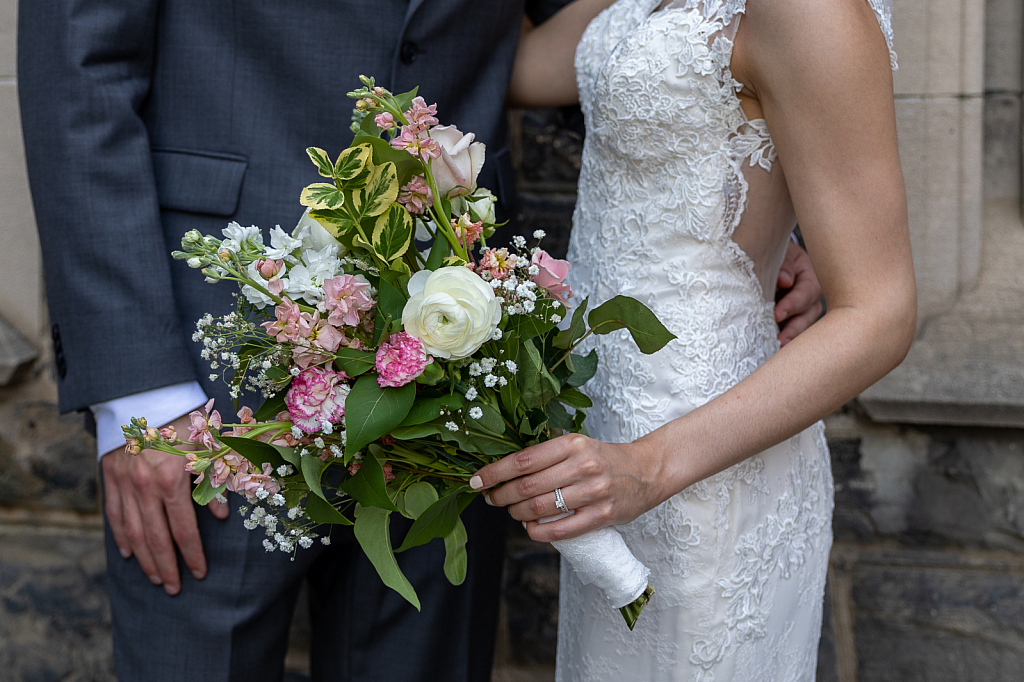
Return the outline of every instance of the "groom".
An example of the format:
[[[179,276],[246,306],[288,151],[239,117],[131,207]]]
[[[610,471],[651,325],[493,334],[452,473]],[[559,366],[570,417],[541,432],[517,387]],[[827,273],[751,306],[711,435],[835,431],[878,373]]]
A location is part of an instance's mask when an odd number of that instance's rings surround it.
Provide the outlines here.
[[[211,286],[168,255],[190,228],[217,235],[229,220],[290,228],[300,215],[297,196],[316,175],[303,150],[312,144],[339,153],[350,141],[347,93],[363,72],[397,93],[419,86],[442,118],[486,142],[489,156],[479,183],[494,190],[507,213],[515,199],[502,107],[523,11],[539,24],[569,0],[516,0],[500,3],[457,0],[28,0],[19,7],[19,85],[28,164],[44,257],[61,412],[89,409],[95,417],[105,492],[107,558],[117,672],[121,681],[280,680],[291,614],[303,577],[309,578],[314,636],[311,661],[314,680],[489,680],[502,560],[504,511],[473,505],[466,514],[470,570],[462,587],[449,586],[440,572],[444,552],[437,542],[406,552],[399,560],[424,604],[419,615],[382,584],[348,532],[335,533],[333,545],[300,551],[295,558],[264,552],[261,533],[247,531],[221,507],[194,509],[181,461],[150,450],[134,458],[123,454],[119,426],[134,415],[169,423],[214,397],[223,413],[230,405],[225,386],[208,379],[209,369],[190,338],[196,318],[231,310],[230,287]],[[798,290],[817,292],[812,272],[800,271],[810,286]]]

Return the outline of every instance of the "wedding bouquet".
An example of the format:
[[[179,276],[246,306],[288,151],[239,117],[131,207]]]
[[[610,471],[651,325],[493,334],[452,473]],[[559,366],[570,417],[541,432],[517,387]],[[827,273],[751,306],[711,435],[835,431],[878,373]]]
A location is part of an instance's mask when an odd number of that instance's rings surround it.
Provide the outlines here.
[[[466,532],[459,515],[477,493],[466,484],[479,468],[508,454],[568,432],[585,433],[585,411],[593,402],[579,389],[596,373],[598,354],[573,352],[586,336],[627,329],[642,352],[654,353],[674,338],[643,304],[620,295],[588,312],[585,300],[567,317],[572,293],[565,280],[571,265],[546,253],[538,244],[528,249],[524,237],[516,237],[511,248],[486,247],[495,228],[494,195],[475,181],[485,159],[485,146],[452,126],[439,125],[435,108],[413,92],[396,96],[362,76],[363,87],[348,94],[356,100],[353,144],[334,160],[318,147],[306,150],[324,181],[305,187],[299,199],[307,210],[292,233],[274,227],[267,245],[259,228],[229,224],[220,240],[191,230],[173,256],[202,271],[208,282],[233,281],[240,287],[235,311],[222,317],[203,316],[193,337],[212,368],[211,380],[224,378],[236,403],[244,391],[262,396],[262,407],[239,409],[237,423],[226,423],[212,402],[190,415],[189,434],[151,427],[140,417],[124,427],[129,453],[148,448],[183,455],[186,469],[198,476],[193,499],[203,505],[226,490],[246,497],[244,526],[266,532],[265,550],[293,552],[319,541],[329,545],[332,525],[348,525],[385,583],[419,608],[417,596],[396,562],[394,554],[442,537],[446,548],[444,574],[454,584],[462,583],[467,569]],[[615,529],[608,528],[555,544],[585,581],[597,584],[632,627],[651,594],[646,567],[634,558]],[[394,512],[413,520],[397,550],[390,537],[389,521]]]

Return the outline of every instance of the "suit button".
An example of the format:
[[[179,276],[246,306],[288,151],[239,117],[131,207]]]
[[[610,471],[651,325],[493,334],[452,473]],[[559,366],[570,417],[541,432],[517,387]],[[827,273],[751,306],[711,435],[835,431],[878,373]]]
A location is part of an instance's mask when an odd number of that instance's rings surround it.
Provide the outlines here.
[[[402,62],[408,65],[415,62],[420,52],[418,47],[414,41],[406,41],[401,44],[399,56]]]

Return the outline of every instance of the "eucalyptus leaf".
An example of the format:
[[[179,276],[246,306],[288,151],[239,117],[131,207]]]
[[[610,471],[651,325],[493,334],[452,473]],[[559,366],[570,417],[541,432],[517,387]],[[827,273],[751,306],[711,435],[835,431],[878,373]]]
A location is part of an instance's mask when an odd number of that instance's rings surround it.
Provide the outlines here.
[[[376,375],[365,374],[359,377],[346,398],[345,412],[347,439],[344,453],[349,457],[370,443],[387,434],[394,428],[400,425],[409,412],[415,400],[416,389],[414,382],[398,388],[383,388],[378,384]]]
[[[593,334],[606,334],[619,329],[627,329],[640,350],[646,354],[655,353],[676,337],[663,325],[649,308],[633,298],[620,295],[614,297],[596,308],[588,314],[588,322]]]
[[[365,554],[377,571],[384,584],[397,592],[419,610],[420,603],[414,589],[402,572],[397,562],[391,545],[389,529],[390,521],[390,512],[379,508],[361,506],[356,504],[355,515],[354,534]]]
[[[562,402],[575,408],[585,409],[593,406],[592,400],[586,395],[577,389],[567,385],[559,395],[557,399]]]
[[[444,564],[444,573],[452,585],[461,585],[464,581],[466,576],[468,564],[468,557],[466,549],[468,538],[467,532],[462,520],[458,518],[452,531],[444,537],[446,554]]]
[[[551,401],[546,405],[545,412],[548,418],[548,422],[551,427],[560,429],[564,431],[570,431],[573,427],[573,420],[561,403],[557,401]]]

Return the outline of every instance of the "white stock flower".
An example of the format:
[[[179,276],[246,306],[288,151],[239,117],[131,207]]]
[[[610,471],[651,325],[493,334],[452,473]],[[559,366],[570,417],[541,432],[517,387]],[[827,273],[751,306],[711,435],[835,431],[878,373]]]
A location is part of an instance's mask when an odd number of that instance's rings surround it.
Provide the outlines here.
[[[429,354],[442,359],[461,359],[471,355],[493,336],[495,328],[501,318],[501,307],[492,290],[477,274],[463,266],[448,266],[432,272],[424,270],[414,274],[408,284],[409,299],[403,311],[402,322],[407,332],[421,341]]]
[[[328,244],[318,251],[310,249],[305,249],[301,252],[302,262],[291,267],[288,271],[288,278],[284,282],[284,292],[293,300],[303,298],[308,302],[315,304],[323,299],[324,293],[322,289],[324,281],[334,277],[342,270],[341,262],[337,255],[337,244]]]
[[[221,246],[235,253],[247,247],[258,250],[262,249],[263,245],[263,237],[260,228],[255,226],[243,227],[238,222],[232,222],[221,231],[225,239]]]
[[[302,247],[302,240],[294,238],[286,233],[280,226],[276,226],[270,232],[271,246],[265,250],[265,256],[270,259],[277,260],[284,259],[290,263],[296,263],[297,259],[291,255],[294,251]]]
[[[260,309],[273,304],[273,299],[252,286],[246,285],[241,288],[242,293],[250,303]],[[257,268],[257,261],[254,261],[247,266],[247,274],[249,278],[261,286],[265,289],[269,289],[269,283],[259,272]],[[283,279],[282,282],[288,282]]]
[[[470,194],[476,189],[477,177],[485,161],[485,144],[474,141],[474,133],[463,134],[454,126],[436,126],[430,130],[430,137],[439,143],[442,150],[441,157],[431,162],[431,167],[439,194],[445,198]]]

